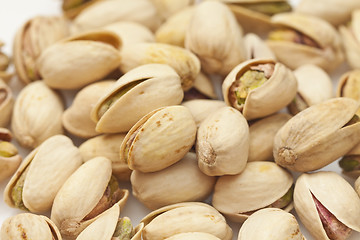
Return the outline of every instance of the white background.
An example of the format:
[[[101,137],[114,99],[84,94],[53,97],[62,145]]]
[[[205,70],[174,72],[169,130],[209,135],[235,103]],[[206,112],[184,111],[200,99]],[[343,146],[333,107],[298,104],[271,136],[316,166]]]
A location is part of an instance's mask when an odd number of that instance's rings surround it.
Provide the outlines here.
[[[6,43],[5,47],[3,49],[7,54],[11,55],[12,42],[16,31],[18,30],[25,21],[37,15],[57,15],[61,13],[61,0],[0,0],[0,40]],[[138,224],[141,219],[150,211],[130,195],[127,205],[121,215],[130,217],[135,224]],[[8,179],[0,183],[0,226],[6,218],[22,212],[21,210],[13,209],[7,206],[2,199],[5,186],[9,179]],[[332,78],[335,86],[338,79],[341,74],[349,68],[344,64],[339,70],[332,74]],[[10,84],[16,95],[23,86],[15,77],[10,83]],[[330,170],[340,173],[340,170],[336,162],[321,170]],[[74,96],[74,92],[69,91],[64,94],[66,99],[66,103],[68,106]],[[240,225],[236,223],[229,223],[233,227],[234,235],[233,239],[237,239],[237,236]],[[306,230],[301,226],[302,231],[308,240],[312,238]],[[360,233],[353,233],[351,240],[360,239]],[[23,149],[20,152],[23,158],[27,155],[28,151]],[[130,184],[122,184],[122,187],[130,188]],[[355,182],[351,179],[345,178],[352,184]],[[74,139],[76,144],[80,143],[78,139]],[[291,2],[295,4],[299,1],[295,0]],[[49,212],[45,214],[49,216]]]

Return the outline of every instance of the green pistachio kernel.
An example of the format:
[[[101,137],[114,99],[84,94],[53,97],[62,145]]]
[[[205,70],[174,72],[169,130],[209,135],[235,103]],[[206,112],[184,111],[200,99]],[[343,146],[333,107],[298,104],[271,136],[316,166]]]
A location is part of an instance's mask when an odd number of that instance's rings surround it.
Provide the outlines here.
[[[114,232],[112,240],[130,240],[134,234],[134,230],[130,219],[128,217],[124,217],[124,218],[119,219],[116,226],[115,232]]]
[[[16,207],[23,210],[28,211],[23,202],[23,200],[22,196],[25,179],[28,171],[28,166],[27,166],[21,175],[16,182],[16,183],[11,190],[11,197],[13,202]]]
[[[293,200],[294,187],[294,183],[287,192],[286,194],[269,206],[270,207],[279,208],[283,208],[290,204]]]
[[[14,145],[9,142],[5,141],[1,141],[3,142],[0,142],[0,157],[12,157],[18,154],[18,150],[17,149]]]
[[[360,163],[358,159],[360,157],[356,156],[344,156],[339,162],[339,166],[344,170],[342,171],[348,172],[352,171],[357,170],[360,168]]]
[[[265,73],[261,71],[253,70],[248,70],[239,79],[241,83],[239,87],[235,90],[235,93],[238,105],[243,105],[245,102],[246,98],[251,90],[252,90],[259,87],[263,84],[268,80],[265,76]]]

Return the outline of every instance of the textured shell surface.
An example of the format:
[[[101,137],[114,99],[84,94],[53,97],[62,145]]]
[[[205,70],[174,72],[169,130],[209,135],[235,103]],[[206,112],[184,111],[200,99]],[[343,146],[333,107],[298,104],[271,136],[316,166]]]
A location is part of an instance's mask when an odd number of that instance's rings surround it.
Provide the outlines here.
[[[5,82],[0,78],[0,113],[1,111],[0,120],[0,127],[4,127],[7,126],[10,120],[11,116],[13,110],[14,102],[13,94],[11,88],[9,88]]]

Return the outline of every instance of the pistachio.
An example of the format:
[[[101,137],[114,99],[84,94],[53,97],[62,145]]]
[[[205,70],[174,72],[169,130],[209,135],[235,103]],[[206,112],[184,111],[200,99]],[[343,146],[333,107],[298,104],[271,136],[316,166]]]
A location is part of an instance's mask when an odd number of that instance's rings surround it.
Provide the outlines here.
[[[182,233],[176,234],[170,237],[165,239],[166,240],[219,240],[221,239],[211,234],[202,232],[190,232],[188,233]]]
[[[276,58],[273,52],[272,51],[262,39],[255,34],[251,33],[249,33],[244,36],[245,47],[246,49],[246,58],[247,60],[261,58],[272,59],[276,60]]]
[[[1,141],[0,144],[0,157],[12,157],[18,154],[18,150],[17,149],[14,145],[10,143],[5,141]]]
[[[339,166],[344,170],[342,171],[348,172],[356,170],[360,170],[360,157],[356,155],[350,155],[343,157],[339,162]]]
[[[130,240],[134,234],[134,231],[133,226],[130,219],[127,217],[125,217],[118,220],[115,230],[112,240]]]
[[[184,93],[184,101],[186,101],[196,99],[217,99],[217,95],[216,95],[214,86],[209,76],[205,75],[204,73],[200,72],[198,76],[196,78],[194,82],[194,86],[189,90],[185,92]]]
[[[13,110],[14,102],[12,91],[5,83],[1,78],[1,75],[0,78],[0,113],[1,111],[0,118],[0,128],[3,127],[7,126],[10,120],[11,116]]]
[[[0,41],[0,78],[1,82],[0,84],[1,86],[3,81],[8,82],[11,78],[13,75],[13,74],[6,71],[7,70],[10,63],[10,59],[6,54],[1,51],[1,49],[4,44],[4,43]],[[1,105],[1,95],[0,97],[0,107]],[[1,91],[1,87],[0,89]]]
[[[66,17],[71,18],[71,19],[76,17],[80,12],[86,8],[99,0],[63,0],[62,9],[66,16]]]
[[[16,170],[20,164],[22,159],[18,152],[17,148],[12,144],[10,142],[12,138],[11,132],[7,129],[3,128],[0,128],[0,182],[13,174]]]
[[[291,5],[288,2],[284,1],[280,1],[278,2],[263,2],[247,3],[245,2],[238,5],[240,5],[249,10],[261,13],[267,15],[272,16],[272,15],[284,12],[290,12],[292,9]]]
[[[360,88],[360,71],[358,70],[354,70],[345,73],[341,76],[339,81],[338,84],[336,94],[337,97],[346,97],[351,98],[359,102],[360,102],[360,93],[359,95],[358,91]],[[356,113],[360,115],[360,110]]]
[[[6,71],[7,67],[8,68],[10,61],[9,57],[3,53],[1,51],[0,54],[0,71]]]
[[[167,0],[151,0],[151,1],[156,7],[159,15],[164,19],[166,19],[172,16],[178,12],[189,6],[194,4],[195,0],[173,0],[170,2]]]

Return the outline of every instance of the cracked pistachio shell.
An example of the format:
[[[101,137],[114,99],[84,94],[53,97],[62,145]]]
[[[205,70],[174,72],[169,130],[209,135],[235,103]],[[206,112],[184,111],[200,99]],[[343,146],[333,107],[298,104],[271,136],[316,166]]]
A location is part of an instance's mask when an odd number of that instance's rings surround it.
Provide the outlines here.
[[[218,211],[208,204],[197,202],[189,202],[185,203],[180,203],[167,206],[156,210],[150,213],[140,221],[145,224],[142,234],[143,240],[157,240],[164,239],[182,233],[198,232],[211,234],[220,239],[224,240],[228,240],[232,239],[233,232],[226,222],[226,220]]]
[[[266,239],[287,240],[305,240],[305,238],[300,231],[299,225],[295,217],[291,214],[280,209],[276,208],[266,208],[257,211],[253,214],[244,222],[239,231],[238,240],[262,240]],[[261,227],[261,231],[259,231],[259,227]]]
[[[138,121],[128,132],[120,147],[120,160],[127,162],[130,169],[145,172],[152,172],[161,170],[181,160],[191,148],[194,144],[197,130],[195,122],[189,110],[183,106],[169,106],[154,110]]]
[[[190,232],[188,233],[182,233],[176,234],[170,237],[165,239],[166,240],[219,240],[221,239],[213,235],[208,233],[198,232]]]
[[[333,97],[333,89],[332,82],[328,74],[322,69],[315,65],[309,64],[300,67],[295,70],[294,74],[297,80],[298,86],[297,94],[295,98],[288,107],[289,111],[294,115],[308,107],[327,100]]]
[[[52,45],[45,50],[37,60],[37,66],[42,77],[47,85],[53,88],[64,89],[77,89],[95,81],[101,79],[117,68],[120,63],[120,54],[118,49],[121,45],[121,41],[116,34],[105,30],[98,30],[74,36]]]
[[[29,84],[22,89],[16,99],[12,115],[11,124],[13,133],[18,142],[24,147],[29,148],[35,148],[48,138],[55,135],[63,133],[61,118],[63,111],[63,104],[58,94],[47,86],[43,81],[37,81]]]
[[[259,120],[254,123],[250,125],[249,130],[250,136],[249,149],[249,153],[248,162],[256,161],[260,161],[273,160],[273,144],[275,136],[278,131],[291,117],[291,115],[284,113],[278,113]]]
[[[44,212],[50,209],[57,193],[64,183],[70,176],[82,163],[82,159],[80,154],[78,148],[74,146],[70,138],[63,135],[56,135],[49,138],[45,141],[37,148],[32,151],[24,160],[5,188],[4,193],[4,201],[11,207],[17,207],[12,198],[12,191],[20,177],[27,170],[22,190],[22,202],[27,209],[32,212]]]
[[[112,240],[113,235],[116,229],[117,223],[119,219],[120,215],[120,208],[118,205],[114,205],[114,206],[100,216],[80,233],[76,240]],[[128,240],[141,240],[142,224],[135,228],[135,235]],[[119,240],[123,240],[122,238]],[[125,240],[129,238],[123,239]]]
[[[188,7],[194,4],[195,2],[195,0],[174,0],[170,1],[166,0],[151,0],[152,3],[156,6],[158,13],[163,19],[167,19],[170,17],[171,17],[178,12],[179,12],[187,7]]]
[[[294,204],[296,212],[303,224],[315,239],[324,239],[329,240],[322,224],[314,201],[313,196],[339,221],[348,227],[356,231],[360,232],[360,220],[358,216],[360,215],[360,200],[356,192],[348,182],[335,172],[318,172],[309,174],[303,173],[297,180],[294,192]]]
[[[36,65],[37,60],[45,49],[53,44],[69,35],[68,23],[67,23],[65,18],[61,17],[41,16],[36,16],[25,23],[17,32],[14,39],[13,48],[13,59],[17,74],[20,80],[27,84],[33,81],[41,79],[38,68]]]
[[[159,26],[160,22],[160,17],[157,13],[156,7],[152,3],[150,0],[134,0],[130,1],[126,0],[114,0],[110,1],[100,1],[93,4],[87,8],[82,11],[74,20],[74,31],[79,32],[98,28],[119,21],[129,21],[136,22],[140,24],[144,25],[149,28],[153,31]]]
[[[169,44],[181,47],[185,47],[185,40],[186,32],[192,17],[194,10],[194,6],[188,7],[184,9],[169,17],[157,30],[155,34],[156,42]]]
[[[13,96],[12,91],[0,77],[0,123],[0,127],[4,127],[7,126],[10,120],[13,109],[14,104],[14,100]]]
[[[200,72],[200,62],[198,58],[190,51],[186,49],[179,47],[167,44],[161,43],[138,43],[129,45],[123,48],[121,52],[122,61],[120,65],[120,70],[125,73],[141,65],[155,63],[166,64],[173,68],[180,77],[182,87],[184,91],[189,90],[193,85],[196,78]]]
[[[216,183],[213,197],[212,204],[216,209],[235,222],[243,222],[248,218],[252,211],[264,208],[272,204],[284,196],[289,190],[293,183],[293,178],[291,173],[272,162],[265,162],[258,161],[247,163],[245,170],[241,174],[230,176],[221,176]],[[288,212],[292,210],[293,206],[292,202],[286,206],[284,210]]]
[[[54,200],[51,212],[51,219],[58,227],[63,237],[74,239],[89,225],[97,219],[103,214],[110,209],[108,209],[96,216],[86,220],[84,219],[97,205],[104,194],[111,177],[111,161],[104,157],[96,157],[86,162],[82,165],[68,178],[59,191]],[[126,203],[129,194],[128,190],[121,190],[122,192],[119,200],[113,205],[119,205],[121,209]]]
[[[345,23],[350,20],[351,16],[351,12],[355,9],[360,8],[360,2],[351,0],[319,0],[315,1],[311,0],[300,0],[295,9],[295,12],[298,12],[304,14],[315,16],[323,19],[335,26]]]
[[[263,64],[274,64],[274,70],[269,79],[264,82],[261,86],[249,91],[244,104],[241,110],[242,113],[247,120],[252,120],[270,115],[280,110],[292,101],[296,94],[297,86],[297,81],[292,71],[282,64],[269,59],[254,59],[252,60],[248,60],[235,67],[226,77],[222,85],[222,91],[226,104],[235,108],[236,107],[230,100],[234,93],[231,90],[232,85],[247,71],[253,66],[257,66]]]
[[[226,106],[225,102],[223,101],[218,100],[202,99],[194,99],[196,100],[191,100],[183,102],[181,105],[187,107],[190,111],[192,115],[194,118],[196,124],[199,128],[200,123],[208,116],[212,113],[221,108]]]
[[[201,172],[197,165],[196,154],[189,151],[182,160],[160,171],[148,173],[143,173],[139,171],[133,171],[131,178],[132,191],[134,196],[147,207],[154,210],[164,206],[181,202],[196,201],[200,201],[205,200],[212,191],[215,184],[216,178],[208,176]]]
[[[12,138],[12,134],[11,133],[8,129],[0,127],[0,144],[5,141],[5,146],[1,148],[0,153],[0,182],[9,177],[14,173],[19,166],[22,160],[22,158],[18,153],[18,151],[15,146],[11,144],[10,142]]]
[[[340,26],[340,28],[339,28],[343,42],[343,46],[345,50],[346,57],[349,64],[353,69],[359,69],[360,67],[359,60],[360,62],[360,10],[354,10],[352,13],[352,20],[348,27],[344,26]]]
[[[304,172],[316,170],[321,168],[331,163],[348,152],[359,142],[360,134],[360,123],[358,122],[348,125],[347,124],[354,116],[359,107],[359,103],[352,99],[348,98],[334,98],[312,106],[299,113],[288,121],[278,132],[275,137],[273,152],[276,163],[293,171]]]
[[[234,67],[245,59],[245,49],[242,36],[242,28],[237,22],[233,14],[226,5],[216,1],[205,1],[195,6],[194,12],[187,30],[185,40],[185,46],[199,57],[203,71],[210,74],[217,73],[223,75],[228,74]]]
[[[253,33],[249,33],[244,36],[244,40],[246,51],[246,60],[262,58],[268,59],[272,59],[276,60],[276,57],[272,51],[261,38],[257,35]]]
[[[249,143],[249,127],[247,122],[240,112],[233,108],[226,106],[217,110],[206,118],[200,125],[197,134],[196,151],[199,167],[201,171],[210,176],[232,175],[241,173],[245,168],[248,159]]]
[[[62,238],[57,227],[55,225],[50,219],[45,216],[42,216],[29,213],[22,213],[8,218],[3,222],[0,233],[0,238],[4,240],[24,240],[28,239],[47,240],[62,240]]]
[[[201,72],[199,74],[195,79],[193,88],[199,92],[207,97],[212,99],[216,99],[217,97],[214,86],[209,76]]]
[[[272,49],[278,60],[290,68],[295,69],[305,64],[313,64],[318,66],[329,72],[333,70],[341,64],[344,59],[341,46],[341,40],[335,28],[327,22],[317,17],[296,13],[283,13],[274,15],[271,19],[272,23],[279,27],[294,30],[303,34],[313,40],[320,47],[313,47],[308,45],[296,43],[291,41],[273,40],[267,40],[268,46]],[[310,28],[307,26],[314,26]]]
[[[93,158],[102,156],[107,158],[112,161],[112,173],[115,177],[121,181],[130,181],[130,177],[131,171],[125,161],[121,161],[119,155],[119,147],[123,141],[126,135],[125,133],[121,133],[117,134],[106,134],[95,137],[88,140],[81,144],[79,148],[80,153],[84,161],[88,161]]]
[[[336,97],[346,97],[351,98],[359,102],[360,102],[360,70],[353,70],[342,75],[338,83],[336,91]],[[360,110],[358,110],[356,114],[360,115]]]
[[[179,77],[175,71],[170,67],[164,64],[147,64],[136,68],[123,75],[98,101],[95,105],[91,113],[91,117],[94,122],[97,122],[96,131],[106,133],[111,133],[126,132],[141,118],[151,111],[160,107],[179,104],[183,98],[183,94]],[[101,109],[106,108],[105,112]],[[121,95],[117,97],[120,93]]]
[[[90,115],[93,107],[102,96],[107,92],[109,88],[113,86],[116,80],[108,80],[94,83],[87,86],[80,90],[76,95],[70,107],[63,112],[62,119],[62,123],[65,129],[74,135],[83,138],[88,138],[92,137],[101,134],[95,130],[97,124],[91,120]]]
[[[103,29],[114,32],[121,40],[122,42],[122,48],[123,48],[130,44],[145,42],[155,42],[155,38],[154,34],[150,31],[150,29],[143,25],[135,22],[127,21],[120,21],[104,26]]]

